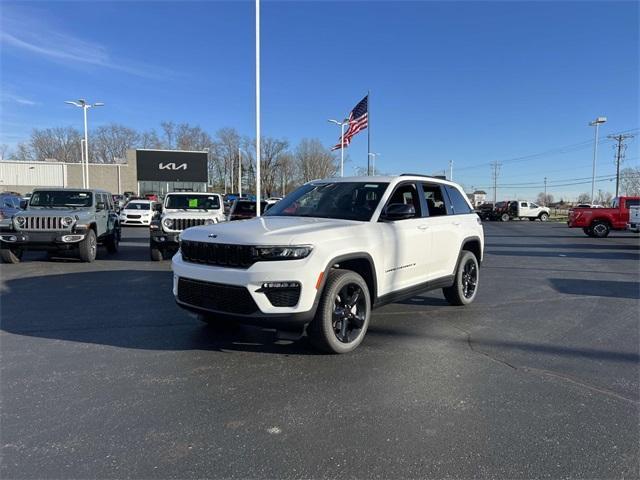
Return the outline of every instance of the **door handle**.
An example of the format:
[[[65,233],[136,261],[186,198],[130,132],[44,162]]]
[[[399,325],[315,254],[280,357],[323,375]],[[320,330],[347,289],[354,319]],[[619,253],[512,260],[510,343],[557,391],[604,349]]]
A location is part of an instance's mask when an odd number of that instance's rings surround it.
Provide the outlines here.
[[[453,225],[458,226],[462,223],[459,221],[455,221],[454,220]]]
[[[425,230],[429,228],[429,227],[430,226],[422,224],[424,225],[420,225],[419,224],[418,229],[422,230]]]

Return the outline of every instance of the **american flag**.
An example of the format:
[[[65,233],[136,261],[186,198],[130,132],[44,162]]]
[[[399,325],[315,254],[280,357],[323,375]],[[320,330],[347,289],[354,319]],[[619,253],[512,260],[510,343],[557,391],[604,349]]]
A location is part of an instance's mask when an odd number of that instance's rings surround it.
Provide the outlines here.
[[[341,149],[343,143],[346,148],[351,141],[352,137],[362,130],[366,129],[368,125],[368,94],[360,101],[350,113],[348,120],[349,124],[347,129],[344,134],[344,139],[339,139],[339,142],[331,149],[334,150]]]

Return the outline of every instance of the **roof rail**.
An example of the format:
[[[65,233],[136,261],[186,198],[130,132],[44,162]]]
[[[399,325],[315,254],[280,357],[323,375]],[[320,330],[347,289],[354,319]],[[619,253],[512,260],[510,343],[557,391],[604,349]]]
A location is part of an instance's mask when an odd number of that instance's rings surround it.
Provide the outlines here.
[[[402,176],[415,176],[429,178],[433,178],[443,180],[447,180],[446,176],[444,175],[430,175],[411,173],[403,173],[399,175]]]

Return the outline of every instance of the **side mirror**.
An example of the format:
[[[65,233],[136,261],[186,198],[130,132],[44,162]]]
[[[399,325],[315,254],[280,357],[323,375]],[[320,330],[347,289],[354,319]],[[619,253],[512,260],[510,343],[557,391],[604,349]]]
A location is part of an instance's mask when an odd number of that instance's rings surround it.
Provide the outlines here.
[[[159,203],[154,205],[154,211],[161,213],[163,209],[162,204]]]
[[[96,211],[101,211],[105,209],[105,203],[103,202],[98,202],[96,205]]]
[[[20,203],[20,209],[24,210],[25,209],[27,208],[28,203],[29,202],[25,200],[21,200]]]
[[[395,203],[387,206],[383,212],[381,216],[382,219],[392,221],[406,219],[415,217],[415,209],[413,205],[404,204],[400,203]]]

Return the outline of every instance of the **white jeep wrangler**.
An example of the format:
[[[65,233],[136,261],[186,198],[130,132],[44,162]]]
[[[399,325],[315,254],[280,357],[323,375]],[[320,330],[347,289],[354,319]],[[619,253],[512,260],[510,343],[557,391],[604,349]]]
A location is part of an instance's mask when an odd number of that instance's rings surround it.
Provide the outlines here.
[[[218,323],[230,320],[282,329],[306,330],[315,346],[328,352],[345,353],[353,350],[362,342],[370,321],[372,308],[411,297],[426,291],[440,288],[451,305],[466,305],[473,301],[477,293],[484,243],[483,228],[461,188],[454,183],[421,175],[402,175],[391,177],[356,177],[312,181],[297,189],[272,207],[261,218],[193,228],[182,233],[179,253],[173,257],[173,293],[180,306],[199,315],[205,323]]]
[[[179,245],[179,237],[183,230],[195,226],[208,225],[221,222],[226,220],[222,198],[220,194],[196,192],[173,192],[167,194],[161,207],[161,215],[150,223],[150,258],[155,261],[160,261],[170,253],[175,252]]]

